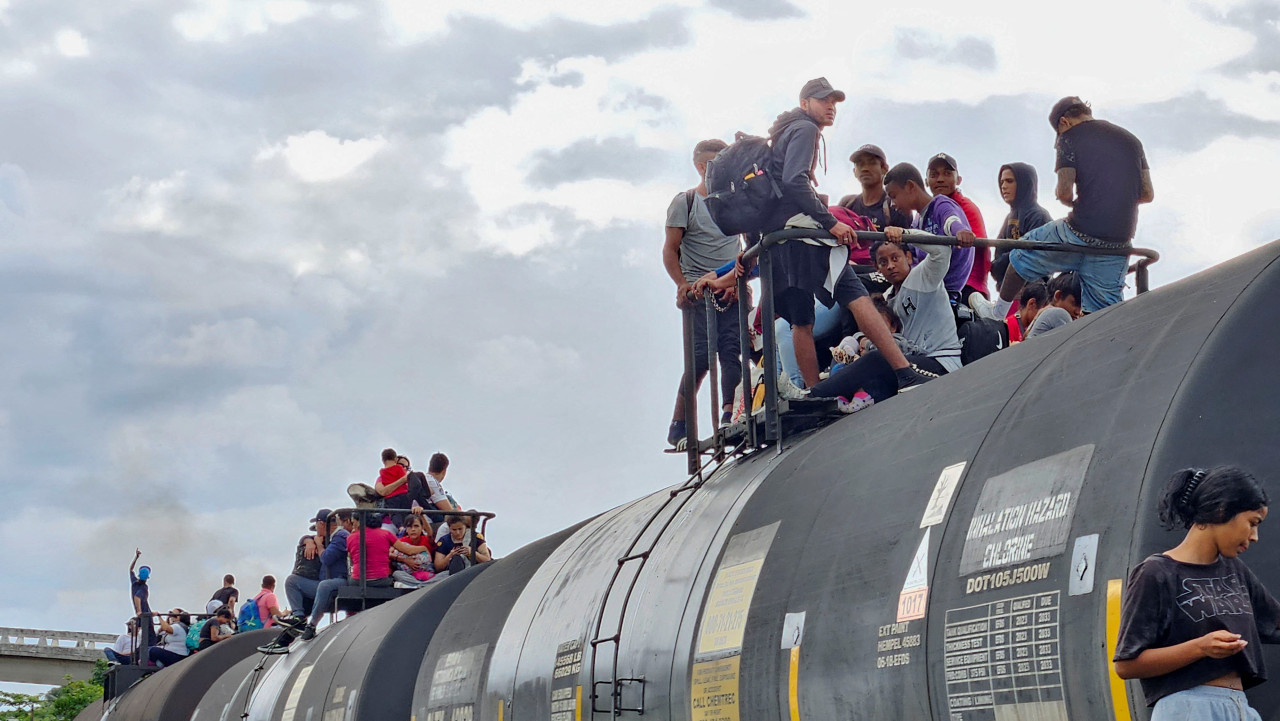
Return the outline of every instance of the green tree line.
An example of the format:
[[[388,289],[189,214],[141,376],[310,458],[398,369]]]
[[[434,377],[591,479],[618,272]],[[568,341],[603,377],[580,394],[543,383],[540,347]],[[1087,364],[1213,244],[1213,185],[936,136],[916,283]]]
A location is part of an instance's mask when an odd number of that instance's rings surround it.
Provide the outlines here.
[[[91,680],[73,680],[70,675],[66,676],[64,685],[56,687],[41,695],[34,695],[0,691],[0,721],[72,721],[90,704],[102,697],[104,680],[108,665],[106,659],[98,659]]]

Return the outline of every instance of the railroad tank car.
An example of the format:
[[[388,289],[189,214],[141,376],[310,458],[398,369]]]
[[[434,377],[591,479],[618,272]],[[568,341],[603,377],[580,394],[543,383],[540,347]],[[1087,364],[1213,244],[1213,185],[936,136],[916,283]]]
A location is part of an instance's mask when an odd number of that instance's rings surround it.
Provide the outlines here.
[[[882,404],[772,446],[708,466],[704,475],[621,506],[486,566],[330,626],[257,672],[259,657],[241,659],[198,693],[197,718],[315,721],[396,718],[429,721],[649,718],[689,720],[880,719],[1139,719],[1148,717],[1138,684],[1121,682],[1109,669],[1124,580],[1135,563],[1181,537],[1159,527],[1155,512],[1159,494],[1175,469],[1231,462],[1253,469],[1272,489],[1280,448],[1273,439],[1280,396],[1272,365],[1280,355],[1280,247],[1277,242],[999,353]],[[163,680],[182,665],[157,673],[109,705],[104,719],[139,719],[125,704],[132,694],[185,694],[182,684]],[[1262,544],[1245,559],[1264,583],[1280,592],[1280,555],[1270,548],[1264,523]],[[1264,719],[1280,719],[1280,684],[1264,684],[1248,693]],[[1267,648],[1267,663],[1278,669],[1280,656]]]

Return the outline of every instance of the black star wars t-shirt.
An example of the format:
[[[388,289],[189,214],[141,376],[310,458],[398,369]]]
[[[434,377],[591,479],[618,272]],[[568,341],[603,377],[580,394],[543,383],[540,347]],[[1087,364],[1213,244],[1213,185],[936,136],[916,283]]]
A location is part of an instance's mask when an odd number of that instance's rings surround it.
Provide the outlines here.
[[[1214,563],[1205,565],[1180,562],[1162,554],[1154,554],[1143,561],[1131,572],[1123,602],[1115,661],[1134,659],[1147,649],[1168,647],[1201,637],[1213,631],[1224,630],[1240,635],[1248,644],[1238,653],[1223,659],[1204,658],[1168,674],[1140,680],[1149,707],[1165,696],[1200,685],[1233,672],[1238,673],[1245,689],[1265,681],[1266,673],[1260,642],[1280,643],[1280,606],[1242,561],[1221,557]]]

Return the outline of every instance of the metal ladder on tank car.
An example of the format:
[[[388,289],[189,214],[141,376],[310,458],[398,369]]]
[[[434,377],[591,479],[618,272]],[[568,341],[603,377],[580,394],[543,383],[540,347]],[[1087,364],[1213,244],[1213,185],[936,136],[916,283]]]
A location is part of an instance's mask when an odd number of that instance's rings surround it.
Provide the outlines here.
[[[618,668],[621,640],[627,612],[632,595],[652,551],[692,496],[727,460],[736,456],[744,450],[745,442],[736,447],[717,453],[700,465],[684,484],[670,492],[661,505],[653,512],[618,561],[601,602],[590,644],[591,669],[590,674],[590,717],[594,720],[598,714],[608,714],[610,718],[615,718],[626,712],[644,715],[644,678],[618,678]],[[624,569],[633,565],[634,571],[623,595],[614,634],[608,636],[601,636],[608,605]],[[597,665],[600,646],[613,645],[610,677],[604,681],[597,678]],[[622,706],[622,686],[635,683],[640,685],[640,699],[638,707],[630,708]],[[645,536],[667,509],[674,507],[656,533],[652,534],[644,550],[637,550]],[[597,690],[604,685],[610,686],[610,704],[608,708],[599,708],[598,700],[601,696]]]

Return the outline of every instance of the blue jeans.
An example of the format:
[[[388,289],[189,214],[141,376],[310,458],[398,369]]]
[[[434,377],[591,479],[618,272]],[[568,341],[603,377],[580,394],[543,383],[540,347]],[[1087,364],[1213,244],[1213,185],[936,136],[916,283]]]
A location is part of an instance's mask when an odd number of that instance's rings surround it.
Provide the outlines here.
[[[334,579],[326,579],[318,582],[315,592],[313,609],[311,615],[311,625],[317,624],[325,613],[332,610],[335,597],[339,589],[347,584],[347,578],[336,578]]]
[[[1260,715],[1249,706],[1245,693],[1237,690],[1204,685],[1200,685],[1162,698],[1155,704],[1150,721],[1261,721]]]
[[[130,656],[128,655],[122,655],[111,648],[103,649],[105,655],[109,662],[127,665],[131,663]]]
[[[785,320],[780,318],[775,321],[775,334],[779,360],[782,368],[798,388],[805,388],[805,383],[796,363],[791,325]],[[835,303],[830,309],[815,299],[815,318],[812,332],[815,339],[829,335],[840,327],[844,315],[849,313],[848,309]]]
[[[309,615],[316,598],[317,588],[322,581],[302,577],[291,573],[285,580],[285,592],[291,613],[296,616],[302,616]]]
[[[1055,272],[1076,271],[1081,281],[1083,297],[1081,301],[1082,309],[1088,314],[1120,302],[1123,297],[1124,282],[1128,267],[1128,256],[1085,255],[1065,252],[1015,249],[1009,253],[1009,264],[1025,280],[1029,281],[1048,276]],[[1031,230],[1020,240],[1044,243],[1089,246],[1073,232],[1064,218]]]

